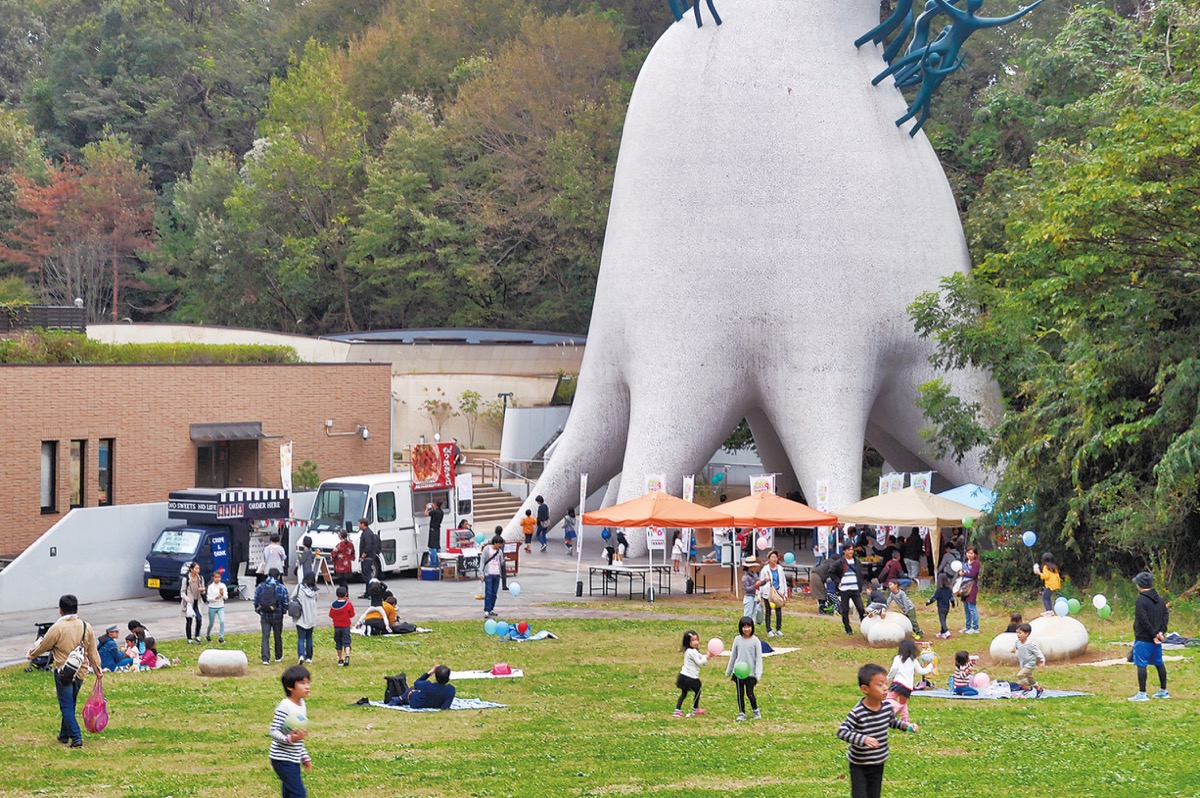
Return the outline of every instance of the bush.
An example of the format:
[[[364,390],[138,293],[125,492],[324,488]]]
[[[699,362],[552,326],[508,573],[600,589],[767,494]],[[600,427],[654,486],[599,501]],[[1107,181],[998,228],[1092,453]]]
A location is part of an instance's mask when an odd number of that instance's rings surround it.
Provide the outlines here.
[[[1040,581],[1032,573],[1032,564],[1029,559],[1028,551],[1017,538],[1016,544],[980,552],[981,568],[981,585],[990,592],[1009,592],[1021,596],[1036,596],[1040,589]]]
[[[113,345],[92,340],[82,334],[40,329],[25,332],[0,341],[0,363],[15,364],[277,364],[297,363],[299,359],[294,349],[282,346],[236,345],[216,345],[184,343],[123,344]]]

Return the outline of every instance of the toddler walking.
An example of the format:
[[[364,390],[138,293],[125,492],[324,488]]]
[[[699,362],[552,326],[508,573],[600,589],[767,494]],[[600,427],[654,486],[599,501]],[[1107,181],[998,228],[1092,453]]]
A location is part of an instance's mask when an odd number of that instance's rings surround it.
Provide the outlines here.
[[[706,714],[708,711],[699,706],[702,684],[700,678],[700,668],[707,663],[707,656],[701,653],[699,649],[700,640],[697,632],[690,630],[684,633],[681,648],[684,652],[684,660],[681,670],[676,679],[676,686],[681,691],[673,717],[678,718],[684,717],[683,704],[689,692],[694,693],[693,707],[686,717]]]
[[[754,719],[761,718],[754,690],[762,675],[762,643],[754,634],[755,627],[753,619],[747,616],[741,618],[738,625],[739,635],[733,642],[725,676],[732,678],[736,686],[739,712],[735,720],[746,721],[745,702],[748,697]],[[743,676],[737,674],[739,670],[747,675]]]
[[[947,619],[950,608],[955,604],[954,594],[951,589],[951,580],[949,575],[943,575],[940,579],[939,585],[930,599],[926,602],[926,606],[936,602],[941,631],[936,636],[941,639],[952,637],[947,625]]]
[[[1043,693],[1043,688],[1037,684],[1034,672],[1039,665],[1045,665],[1046,661],[1045,657],[1036,643],[1030,639],[1031,627],[1029,623],[1022,623],[1015,629],[1018,641],[1011,651],[1016,654],[1019,668],[1017,676],[1023,690],[1027,696],[1030,692],[1035,692],[1035,697],[1041,697]]]

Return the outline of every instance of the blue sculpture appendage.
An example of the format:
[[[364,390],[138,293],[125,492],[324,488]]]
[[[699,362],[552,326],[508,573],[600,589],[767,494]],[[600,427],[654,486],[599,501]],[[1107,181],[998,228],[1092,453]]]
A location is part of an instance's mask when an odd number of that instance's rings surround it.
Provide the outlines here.
[[[960,51],[972,33],[981,29],[997,27],[1019,19],[1045,1],[1038,0],[1009,16],[992,18],[978,16],[976,12],[982,8],[985,0],[966,0],[964,8],[957,7],[961,0],[927,0],[923,14],[913,19],[913,0],[898,0],[895,10],[877,26],[854,42],[858,48],[868,42],[883,43],[891,33],[896,35],[883,54],[889,66],[871,81],[874,86],[891,74],[897,88],[920,86],[905,115],[896,121],[897,126],[917,116],[917,121],[908,133],[914,137],[928,117],[933,95],[947,76],[962,67],[964,57]],[[931,23],[940,14],[949,18],[933,41],[929,42]],[[911,33],[912,37],[904,56],[894,60]]]
[[[674,17],[677,22],[682,20],[683,15],[687,8],[687,0],[669,0],[670,6]],[[692,5],[694,12],[697,28],[702,27],[701,11],[699,5],[699,0],[694,0]],[[722,24],[722,21],[714,6],[713,0],[706,0],[709,10],[718,26]]]

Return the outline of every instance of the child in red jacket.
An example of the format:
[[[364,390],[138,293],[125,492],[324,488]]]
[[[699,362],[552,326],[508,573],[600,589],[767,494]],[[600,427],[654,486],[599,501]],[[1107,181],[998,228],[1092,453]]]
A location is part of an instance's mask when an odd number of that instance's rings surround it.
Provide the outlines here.
[[[351,640],[351,627],[355,614],[354,608],[348,597],[348,589],[346,585],[339,585],[336,590],[336,598],[328,612],[333,622],[335,647],[336,645],[339,666],[349,666],[350,662]]]

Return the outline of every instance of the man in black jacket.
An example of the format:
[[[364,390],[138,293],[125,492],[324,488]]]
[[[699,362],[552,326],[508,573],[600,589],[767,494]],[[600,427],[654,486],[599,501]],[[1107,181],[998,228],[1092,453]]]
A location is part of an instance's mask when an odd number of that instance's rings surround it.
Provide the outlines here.
[[[855,550],[848,539],[842,557],[836,560],[830,569],[829,576],[837,586],[841,605],[841,615],[846,635],[853,634],[849,619],[849,611],[852,603],[858,614],[860,623],[866,614],[861,595],[865,579],[860,565],[855,559]]]
[[[1137,668],[1138,682],[1138,693],[1128,700],[1137,702],[1150,701],[1147,691],[1147,666],[1152,665],[1156,666],[1161,688],[1154,694],[1154,698],[1170,698],[1167,688],[1167,677],[1162,651],[1162,643],[1168,629],[1169,611],[1165,603],[1153,587],[1153,576],[1148,572],[1141,572],[1132,580],[1140,592],[1135,605],[1133,661]]]
[[[374,573],[375,560],[380,553],[380,542],[378,537],[370,528],[366,518],[361,518],[358,523],[360,535],[359,544],[361,574],[365,584],[369,584],[372,578],[379,575]],[[366,592],[358,598],[368,598]]]

